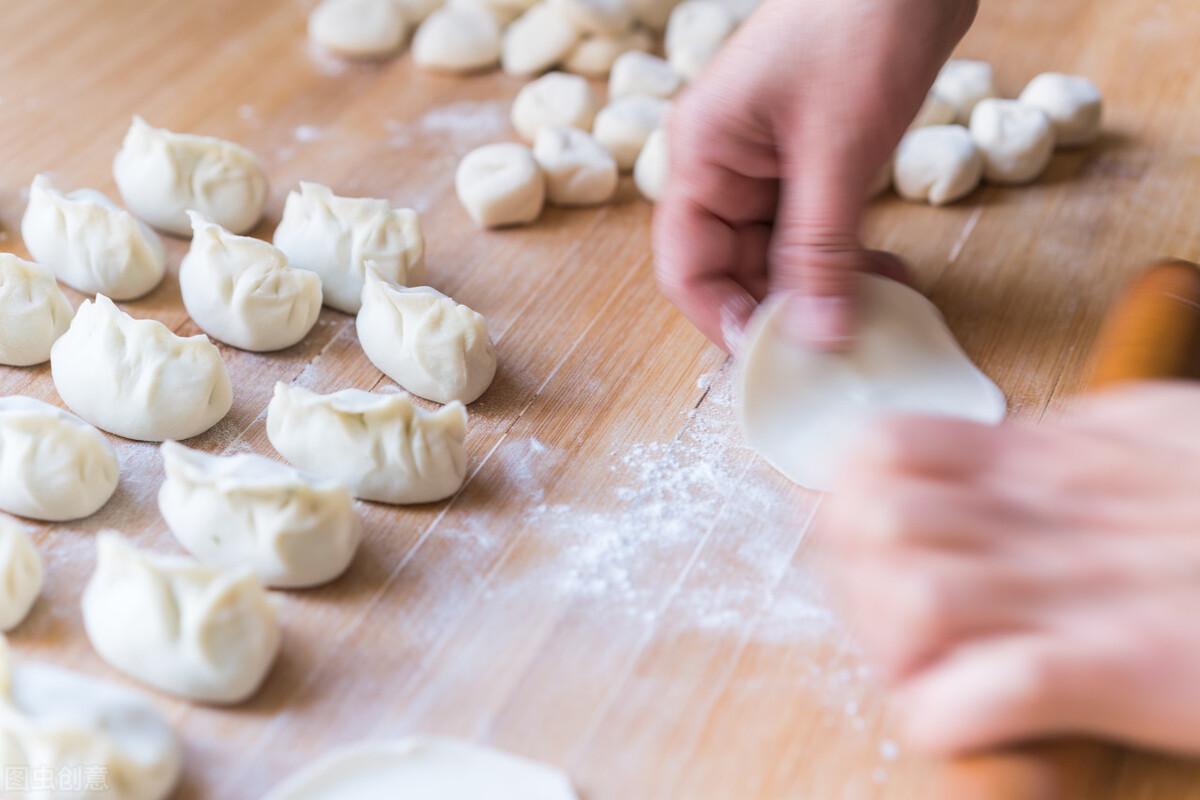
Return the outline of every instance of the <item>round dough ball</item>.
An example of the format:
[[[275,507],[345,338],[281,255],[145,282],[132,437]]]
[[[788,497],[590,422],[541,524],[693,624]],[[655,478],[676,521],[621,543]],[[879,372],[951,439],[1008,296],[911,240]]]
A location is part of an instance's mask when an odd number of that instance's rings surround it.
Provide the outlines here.
[[[483,7],[472,3],[455,3],[434,12],[421,24],[414,37],[412,49],[414,62],[425,68],[450,72],[468,72],[493,67],[499,62],[501,49],[501,29],[496,17]]]
[[[934,91],[930,91],[909,127],[910,130],[937,125],[947,125],[955,123],[957,116],[957,110],[955,106]]]
[[[651,134],[663,125],[671,103],[661,98],[639,95],[631,95],[616,100],[600,111],[596,118],[593,133],[598,142],[612,154],[622,172],[627,172],[633,169],[637,159]]]
[[[580,32],[575,23],[559,9],[546,3],[540,3],[513,22],[504,34],[501,61],[505,73],[517,76],[531,76],[542,72],[561,62],[572,50],[580,40]]]
[[[666,28],[671,14],[675,7],[679,4],[680,0],[628,0],[633,12],[636,22],[656,33],[662,33]]]
[[[894,183],[899,194],[906,199],[929,202],[934,205],[946,205],[965,196],[978,187],[983,171],[983,158],[966,128],[956,125],[924,127],[909,133],[901,140],[894,162]]]
[[[626,31],[633,26],[633,11],[625,0],[546,0],[549,4],[561,11],[576,27],[581,33],[616,35]]]
[[[548,202],[562,206],[584,206],[602,204],[611,199],[617,188],[619,177],[617,164],[610,154],[586,131],[568,127],[548,128],[539,131],[534,149],[534,156],[546,178]]]
[[[1094,141],[1100,134],[1103,102],[1099,89],[1088,78],[1057,73],[1046,73],[1036,77],[1023,91],[1018,99],[1022,102],[1040,109],[1049,117],[1055,129],[1058,146],[1065,147],[1086,145]]]
[[[689,81],[696,80],[736,27],[736,21],[725,7],[715,0],[687,0],[671,12],[665,38],[665,51],[671,64],[677,72]]]
[[[390,0],[324,0],[310,15],[308,25],[309,38],[323,48],[342,56],[368,58],[386,56],[398,50],[403,43],[408,31],[408,21],[399,6]]]
[[[594,35],[583,38],[563,61],[563,69],[569,72],[593,78],[602,78],[608,76],[616,59],[627,52],[636,51],[650,51],[655,44],[649,32],[643,29],[636,29],[621,36]]]
[[[560,72],[552,72],[524,86],[518,94],[512,107],[511,120],[514,128],[526,141],[535,141],[541,129],[548,127],[572,127],[587,130],[591,127],[599,106],[597,98],[588,81],[582,77]]]
[[[1048,116],[1039,109],[1013,100],[988,99],[978,103],[972,115],[970,133],[984,157],[984,175],[988,181],[1005,184],[1020,184],[1030,182],[1039,177],[1049,164],[1055,145],[1054,129]]]
[[[663,59],[648,53],[633,51],[620,56],[613,64],[609,84],[609,99],[638,94],[671,99],[683,85],[683,79],[668,62]]]
[[[962,59],[956,59],[948,61],[939,74],[931,90],[955,108],[957,122],[962,125],[968,125],[975,106],[982,100],[997,97],[993,68],[989,64],[982,61]]]
[[[514,143],[500,143],[481,147],[468,154],[459,165],[456,175],[456,190],[461,203],[479,227],[490,228],[530,223],[537,219],[543,208],[545,197],[545,179],[529,147]]]
[[[666,130],[661,128],[651,134],[636,162],[634,170],[635,183],[643,196],[653,202],[658,202],[665,188],[669,172],[669,162]]]

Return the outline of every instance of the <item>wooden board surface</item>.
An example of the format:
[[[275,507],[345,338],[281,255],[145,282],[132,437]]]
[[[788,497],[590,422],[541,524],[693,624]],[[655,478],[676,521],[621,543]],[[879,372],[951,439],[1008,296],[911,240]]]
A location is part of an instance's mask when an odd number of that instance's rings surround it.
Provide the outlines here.
[[[5,0],[0,5],[0,219],[7,248],[23,253],[18,234],[26,188],[36,172],[50,171],[61,185],[114,191],[110,165],[132,113],[172,129],[230,137],[260,154],[273,181],[268,217],[257,233],[270,236],[287,192],[303,178],[328,183],[339,193],[385,197],[420,210],[428,239],[430,283],[487,315],[502,364],[495,385],[471,410],[469,483],[453,502],[406,510],[363,504],[367,540],[346,577],[323,589],[283,594],[284,651],[260,695],[232,711],[198,707],[154,695],[183,734],[187,765],[180,798],[252,799],[329,747],[360,739],[423,732],[461,736],[561,765],[588,799],[921,797],[932,765],[895,745],[879,695],[820,597],[819,579],[803,537],[819,498],[788,486],[742,447],[731,413],[729,366],[654,290],[648,232],[650,210],[627,185],[616,205],[595,211],[551,210],[532,228],[498,233],[475,232],[452,194],[456,160],[475,145],[511,137],[506,110],[520,82],[497,75],[461,79],[421,73],[405,58],[379,65],[346,65],[310,52],[303,34],[308,3],[231,0]],[[1048,176],[1031,189],[985,189],[956,207],[937,210],[885,199],[870,212],[869,241],[907,257],[971,354],[1006,389],[1016,413],[1035,418],[1078,387],[1086,349],[1114,292],[1137,265],[1161,254],[1200,259],[1200,87],[1193,48],[1200,33],[1200,6],[1189,0],[1006,0],[988,2],[961,52],[993,61],[1007,95],[1041,70],[1076,71],[1095,78],[1109,99],[1108,133],[1096,148],[1057,155]],[[124,466],[119,493],[101,513],[81,523],[40,528],[35,538],[48,563],[48,585],[29,620],[10,637],[17,652],[124,681],[95,655],[84,637],[77,600],[94,561],[94,532],[115,526],[154,551],[179,552],[155,509],[161,467],[154,447],[115,440]],[[222,348],[236,387],[231,415],[193,444],[214,452],[272,452],[264,434],[264,411],[274,380],[291,381],[318,390],[390,388],[359,350],[350,318],[327,310],[309,339],[283,354],[260,356]],[[1195,764],[1131,752],[1104,766],[1095,797],[1200,798],[1200,771]],[[156,292],[124,308],[191,334],[174,275],[185,244],[171,241],[171,274]],[[47,367],[0,370],[0,391],[57,401]]]

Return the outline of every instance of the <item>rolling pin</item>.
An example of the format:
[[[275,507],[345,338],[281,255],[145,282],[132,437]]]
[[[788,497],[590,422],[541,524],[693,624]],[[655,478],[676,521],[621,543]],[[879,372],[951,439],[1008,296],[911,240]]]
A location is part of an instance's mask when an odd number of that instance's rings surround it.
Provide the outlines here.
[[[1130,381],[1177,378],[1200,379],[1200,266],[1179,259],[1155,263],[1134,279],[1108,315],[1093,351],[1088,390],[1096,390]],[[942,767],[935,779],[933,797],[939,800],[1069,800],[1102,796],[1107,786],[1108,771],[1121,749],[1115,745],[1087,739],[1061,739],[985,752],[953,760]]]

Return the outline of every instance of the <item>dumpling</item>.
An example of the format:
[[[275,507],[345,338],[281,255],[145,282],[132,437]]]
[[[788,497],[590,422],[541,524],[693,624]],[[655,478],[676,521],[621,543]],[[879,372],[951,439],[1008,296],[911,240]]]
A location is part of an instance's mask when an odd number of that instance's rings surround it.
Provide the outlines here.
[[[261,217],[267,200],[268,182],[258,159],[248,150],[234,143],[212,137],[178,133],[150,126],[136,115],[114,162],[114,177],[126,206],[136,215],[160,230],[185,237],[192,232],[186,211],[193,210],[234,233],[245,233],[255,226]]]
[[[7,631],[15,627],[25,618],[41,590],[44,575],[42,561],[32,541],[23,528],[11,520],[0,517],[0,630]]]
[[[247,570],[224,572],[183,557],[140,552],[115,531],[105,531],[98,536],[96,569],[82,595],[82,609],[85,628],[93,647],[106,662],[130,676],[160,690],[201,702],[229,705],[247,699],[259,688],[278,652],[281,638],[275,607],[259,581]]]
[[[374,268],[387,280],[404,285],[420,284],[424,274],[424,241],[417,212],[407,209],[394,209],[383,199],[337,197],[327,186],[302,181],[299,192],[291,192],[287,199],[280,224],[274,235],[274,245],[285,253],[291,266],[314,272],[322,279],[325,305],[353,315],[359,311],[367,262],[373,262]]]
[[[101,433],[74,415],[47,403],[25,396],[0,397],[0,510],[22,517],[55,522],[84,518],[98,511],[112,496],[118,485],[119,465],[113,448]]]
[[[190,449],[171,441],[161,446],[166,478],[157,498],[161,512],[179,542],[201,562],[219,568],[248,567],[267,587],[304,587],[326,583],[341,574],[350,563],[362,535],[350,492],[338,483],[311,477],[283,464],[250,453],[221,458]]]
[[[43,363],[49,359],[52,345],[68,328],[73,312],[70,304],[59,289],[52,275],[37,265],[8,253],[0,253],[0,364],[11,366],[28,366]]]
[[[406,288],[389,286],[373,272],[369,270],[363,294],[363,304],[356,321],[358,336],[364,351],[372,363],[408,392],[439,403],[457,401],[468,404],[477,399],[489,386],[496,372],[496,356],[482,315],[429,287]]]
[[[358,498],[393,504],[417,504],[437,501],[453,495],[461,486],[466,476],[466,451],[464,446],[467,412],[461,403],[453,402],[432,413],[422,410],[405,394],[378,394],[352,389],[321,395],[279,382],[268,408],[267,429],[272,446],[293,466],[346,485]]]
[[[166,800],[179,781],[182,763],[181,749],[173,730],[148,700],[130,690],[49,664],[13,659],[0,639],[0,763],[5,767],[5,788],[15,792],[18,798],[102,797],[111,800]],[[33,789],[40,775],[66,776],[78,788],[60,787],[60,792],[48,793]],[[28,785],[13,785],[12,781],[28,781]]]
[[[195,436],[214,426],[232,407],[232,392],[229,377],[217,348],[204,336],[178,337],[158,321],[134,319],[117,308],[107,297],[98,294],[94,301],[85,301],[80,307],[68,331],[56,342],[51,354],[52,377],[59,394],[70,409],[91,424],[122,437],[146,441],[182,440]]]
[[[269,243],[253,238],[231,234],[194,212],[189,212],[193,225],[193,237],[190,249],[181,264],[179,277],[183,302],[191,318],[208,334],[221,341],[244,350],[266,352],[290,347],[303,339],[316,323],[322,304],[321,278],[311,272],[290,268],[284,254]]]
[[[131,300],[147,294],[159,285],[164,276],[166,260],[163,245],[157,234],[127,211],[117,207],[105,194],[89,189],[81,189],[65,195],[56,190],[46,175],[38,175],[33,181],[25,214],[22,221],[22,236],[33,258],[53,271],[59,280],[81,292],[89,294],[102,293],[117,300]]]

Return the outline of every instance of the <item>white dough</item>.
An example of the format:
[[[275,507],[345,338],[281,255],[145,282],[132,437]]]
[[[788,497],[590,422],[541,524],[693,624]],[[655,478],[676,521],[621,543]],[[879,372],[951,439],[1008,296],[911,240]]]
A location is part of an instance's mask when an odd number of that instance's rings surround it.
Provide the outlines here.
[[[400,5],[393,0],[323,0],[310,15],[308,23],[309,38],[318,45],[336,54],[348,57],[376,57],[389,55],[399,49],[407,35],[409,21]]]
[[[119,465],[113,448],[101,433],[74,415],[34,398],[16,395],[0,398],[0,510],[23,517],[45,521],[67,521],[87,517],[99,510],[115,492],[119,479]]]
[[[43,363],[49,359],[52,345],[67,330],[74,312],[70,304],[58,287],[53,276],[38,265],[7,253],[0,253],[0,365],[24,367]]]
[[[654,203],[660,200],[665,189],[669,174],[669,161],[668,142],[665,129],[660,128],[650,136],[636,162],[634,170],[635,183],[643,196]]]
[[[1085,145],[1094,141],[1100,135],[1103,105],[1101,93],[1093,82],[1084,77],[1055,73],[1046,73],[1036,76],[1018,97],[1021,102],[1039,108],[1048,115],[1055,128],[1058,147],[1068,147]]]
[[[646,30],[639,28],[617,36],[597,35],[585,36],[565,58],[562,65],[565,71],[593,78],[603,78],[608,76],[616,59],[625,53],[635,51],[650,51],[654,45],[653,38]]]
[[[665,37],[665,50],[668,59],[674,70],[690,82],[698,79],[706,67],[736,27],[736,21],[725,6],[715,0],[686,0],[671,11]]]
[[[365,742],[332,752],[305,768],[268,793],[264,800],[484,800],[578,800],[568,778],[558,770],[543,764],[488,748],[447,738],[420,736],[392,742]]]
[[[190,316],[210,337],[247,351],[268,352],[292,346],[304,338],[316,323],[322,304],[321,278],[312,272],[289,267],[285,256],[279,249],[259,239],[231,234],[192,211],[193,242],[180,267],[179,278],[183,302]]]
[[[572,22],[579,31],[589,34],[616,35],[627,31],[633,26],[633,11],[627,0],[546,0],[549,4],[557,8]]]
[[[136,215],[158,229],[181,236],[190,235],[191,227],[186,211],[193,210],[234,233],[246,233],[261,220],[267,197],[268,183],[258,159],[248,150],[234,143],[212,137],[178,133],[152,127],[136,115],[114,162],[114,177],[126,206]]]
[[[756,11],[762,0],[718,0],[726,9],[739,25],[747,19]]]
[[[337,578],[350,564],[362,535],[350,492],[338,483],[308,476],[288,466],[251,453],[219,458],[166,441],[161,448],[166,477],[158,496],[158,507],[177,540],[202,563],[221,569],[249,568],[265,586],[287,588],[315,586]]]
[[[291,464],[306,471],[344,484],[360,499],[400,505],[434,502],[455,494],[465,480],[467,459],[464,444],[468,414],[461,403],[453,402],[432,413],[417,407],[407,394],[380,394],[350,389],[325,396],[278,382],[268,408],[267,429],[272,446]]]
[[[0,643],[0,761],[6,770],[6,798],[38,799],[101,798],[108,800],[167,800],[178,782],[182,763],[181,749],[172,729],[150,702],[131,690],[49,664],[13,659],[6,646]],[[83,782],[93,775],[102,776],[109,791],[77,793],[64,784],[61,792],[47,793],[33,787],[47,775]]]
[[[411,285],[423,282],[425,245],[418,213],[410,209],[392,207],[388,201],[381,199],[338,197],[327,186],[301,181],[299,192],[289,192],[281,221],[274,235],[274,243],[286,256],[291,267],[315,272],[321,278],[324,304],[346,313],[357,314],[368,262],[389,282]]]
[[[641,95],[631,95],[617,99],[600,111],[596,118],[593,133],[597,141],[612,154],[622,172],[628,172],[632,170],[640,153],[652,133],[663,126],[670,107],[669,101],[656,97]]]
[[[1038,108],[1012,100],[986,99],[977,104],[972,115],[970,133],[984,159],[984,176],[989,182],[1005,184],[1021,184],[1033,181],[1044,172],[1050,161],[1055,145],[1055,133],[1049,117]]]
[[[934,91],[930,91],[910,126],[909,130],[939,125],[946,125],[955,124],[957,117],[957,110],[955,106]]]
[[[957,125],[922,127],[907,133],[901,141],[895,157],[893,179],[898,192],[903,198],[939,205],[949,204],[967,195],[979,185],[983,171],[983,158],[967,129]]]
[[[363,350],[372,363],[407,392],[443,404],[455,401],[468,404],[477,399],[491,383],[496,371],[496,358],[483,315],[429,287],[406,288],[390,286],[371,271],[364,289],[362,308],[356,320],[357,333]]]
[[[459,5],[474,4],[486,10],[496,18],[503,28],[537,4],[537,0],[448,0],[449,5]]]
[[[620,56],[613,65],[609,82],[609,98],[614,99],[630,95],[645,95],[670,99],[683,87],[683,79],[667,61],[649,53],[633,51]]]
[[[671,13],[681,0],[628,0],[633,12],[636,21],[647,28],[656,33],[662,33],[667,27]]]
[[[572,50],[580,39],[580,31],[574,22],[559,9],[545,1],[534,6],[511,24],[504,34],[501,62],[505,73],[516,76],[532,76],[547,70],[562,61]]]
[[[975,106],[982,100],[998,96],[994,78],[994,71],[990,64],[982,61],[965,59],[952,59],[944,65],[933,85],[932,92],[955,108],[957,123],[964,126],[969,125]]]
[[[262,683],[279,649],[281,636],[274,605],[257,579],[248,570],[230,571],[216,570],[186,557],[152,554],[138,550],[117,532],[105,531],[97,536],[97,566],[81,597],[85,630],[96,652],[113,667],[152,687],[190,700],[219,704],[234,704],[249,698]]]
[[[103,194],[86,188],[65,195],[56,190],[46,175],[37,175],[31,185],[28,204],[22,222],[22,236],[33,258],[51,270],[64,283],[86,294],[102,293],[118,300],[129,300],[145,295],[159,285],[165,272],[165,254],[161,240],[151,229],[128,212],[117,207]]]
[[[769,303],[751,320],[737,376],[738,402],[743,428],[750,446],[791,480],[812,490],[829,490],[847,448],[867,423],[887,413],[906,413],[951,416],[992,424],[1004,418],[1006,404],[1003,394],[964,354],[935,306],[919,293],[903,284],[874,275],[861,275],[860,332],[850,352],[825,354],[796,343],[783,328],[783,312],[789,305],[778,302]]]
[[[443,0],[390,0],[390,2],[398,8],[410,27],[420,24],[443,5]]]
[[[473,3],[458,3],[448,5],[432,13],[419,27],[413,39],[412,52],[415,63],[424,68],[458,73],[474,71],[494,66],[499,62],[501,53],[501,27],[495,16],[483,6]]]
[[[107,297],[98,294],[94,300],[82,303],[69,329],[53,346],[51,356],[52,377],[59,394],[68,407],[85,420],[106,431],[130,439],[147,441],[182,440],[205,432],[223,418],[233,403],[229,377],[217,348],[203,335],[181,338],[157,321],[134,319],[117,308]]]
[[[590,130],[599,106],[595,93],[585,78],[561,72],[551,72],[527,84],[519,91],[512,106],[511,119],[513,126],[522,138],[530,142],[535,141],[540,130],[547,127],[571,127]]]
[[[549,203],[564,206],[585,206],[601,204],[609,201],[617,189],[619,177],[617,164],[607,150],[585,131],[574,128],[543,128],[538,135],[533,154],[545,176]]]
[[[14,521],[0,516],[0,631],[8,631],[15,627],[25,618],[41,590],[44,576],[42,561],[28,533]]]
[[[458,198],[476,224],[484,228],[493,228],[530,223],[540,216],[545,200],[545,180],[529,147],[514,143],[499,143],[481,147],[466,155],[458,166],[455,182]]]

